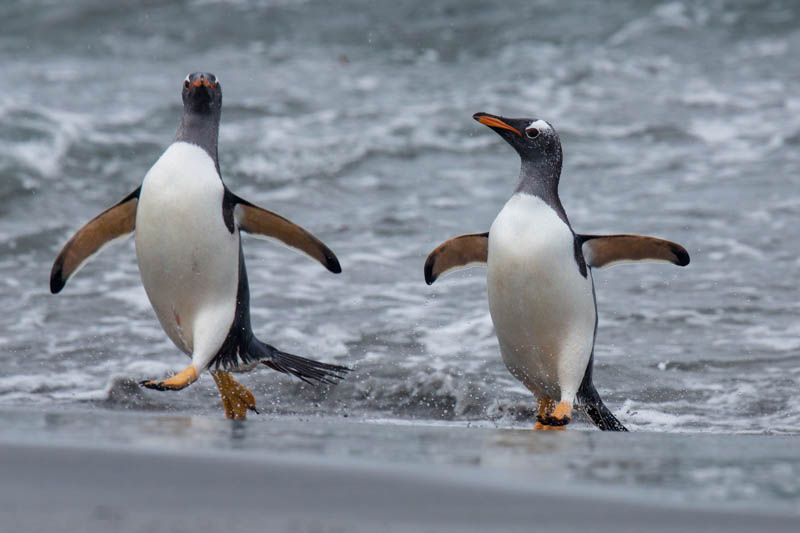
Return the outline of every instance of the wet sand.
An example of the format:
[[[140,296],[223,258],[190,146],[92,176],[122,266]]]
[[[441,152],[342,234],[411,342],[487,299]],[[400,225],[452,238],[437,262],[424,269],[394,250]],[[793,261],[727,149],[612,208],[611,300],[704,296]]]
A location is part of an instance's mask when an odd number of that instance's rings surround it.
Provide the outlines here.
[[[796,531],[800,522],[795,518],[728,511],[679,508],[648,503],[624,501],[611,497],[549,490],[542,486],[521,484],[451,468],[383,467],[351,461],[330,461],[269,456],[255,457],[228,452],[164,452],[121,449],[4,445],[0,449],[4,472],[0,484],[0,517],[6,531],[82,531],[86,532],[129,531],[441,531],[605,531],[723,531],[727,532]]]
[[[800,517],[791,501],[776,506],[763,499],[716,501],[708,495],[681,501],[678,493],[686,490],[673,480],[695,464],[691,459],[682,464],[680,456],[702,458],[695,450],[737,438],[731,449],[719,445],[718,459],[703,460],[724,472],[754,459],[758,465],[786,444],[782,438],[764,437],[632,434],[610,435],[588,430],[541,436],[522,430],[319,419],[256,418],[240,424],[217,419],[99,411],[42,413],[0,412],[0,423],[25,429],[26,438],[0,439],[0,522],[4,531],[195,531],[287,531],[291,532],[408,531],[705,531],[799,531]],[[797,465],[796,450],[779,459],[789,467]],[[600,462],[604,470],[586,469],[585,463]],[[740,459],[729,455],[730,449],[740,450]],[[752,452],[764,448],[764,457]]]

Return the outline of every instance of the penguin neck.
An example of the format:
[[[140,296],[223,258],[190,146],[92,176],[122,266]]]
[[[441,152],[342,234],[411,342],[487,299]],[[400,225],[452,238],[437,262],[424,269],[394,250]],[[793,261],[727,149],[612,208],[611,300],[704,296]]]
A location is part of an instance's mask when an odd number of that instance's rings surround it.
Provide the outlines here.
[[[514,192],[516,194],[520,193],[532,195],[538,197],[551,207],[568,226],[570,225],[558,193],[558,189],[560,174],[560,165],[556,168],[538,161],[534,161],[522,158],[522,162],[519,180]]]
[[[185,142],[197,145],[205,150],[213,160],[219,175],[218,148],[219,113],[201,113],[185,110],[175,138],[175,142]]]

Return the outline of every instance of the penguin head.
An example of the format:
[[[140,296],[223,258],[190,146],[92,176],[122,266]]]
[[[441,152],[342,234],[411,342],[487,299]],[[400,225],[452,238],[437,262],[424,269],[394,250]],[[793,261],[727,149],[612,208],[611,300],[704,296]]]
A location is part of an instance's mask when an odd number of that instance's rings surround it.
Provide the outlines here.
[[[221,85],[214,74],[208,73],[197,72],[187,75],[183,82],[182,95],[185,110],[200,113],[219,112],[221,108],[222,96]]]
[[[506,118],[481,112],[473,115],[475,120],[491,128],[497,133],[517,151],[523,161],[535,162],[555,165],[560,169],[562,157],[561,145],[559,137],[552,125],[542,119],[528,118]]]

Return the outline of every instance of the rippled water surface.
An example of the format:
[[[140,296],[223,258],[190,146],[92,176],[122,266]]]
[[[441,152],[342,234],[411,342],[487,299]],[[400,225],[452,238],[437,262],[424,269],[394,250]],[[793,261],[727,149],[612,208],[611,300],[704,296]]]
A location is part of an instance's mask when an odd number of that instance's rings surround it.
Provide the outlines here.
[[[644,232],[682,242],[693,256],[691,266],[633,265],[595,272],[600,317],[594,381],[609,406],[631,430],[800,434],[800,310],[797,291],[800,147],[800,6],[790,2],[520,2],[190,1],[125,7],[97,0],[67,2],[28,0],[0,6],[0,40],[5,79],[0,105],[0,405],[130,407],[222,416],[216,389],[208,377],[179,394],[137,390],[129,380],[162,376],[188,363],[162,332],[141,286],[131,240],[108,250],[81,271],[57,297],[48,293],[49,268],[62,243],[84,222],[132,190],[171,140],[181,114],[180,85],[187,72],[201,70],[216,73],[225,87],[219,158],[224,179],[234,191],[311,229],[335,250],[345,270],[339,277],[281,246],[245,237],[256,335],[286,351],[355,367],[354,375],[334,389],[312,388],[266,369],[243,377],[267,413],[492,422],[529,425],[533,399],[502,366],[487,306],[484,270],[472,269],[426,287],[421,266],[431,248],[457,233],[486,231],[513,189],[519,158],[498,136],[469,118],[476,111],[545,118],[559,130],[566,155],[560,193],[576,232]]]

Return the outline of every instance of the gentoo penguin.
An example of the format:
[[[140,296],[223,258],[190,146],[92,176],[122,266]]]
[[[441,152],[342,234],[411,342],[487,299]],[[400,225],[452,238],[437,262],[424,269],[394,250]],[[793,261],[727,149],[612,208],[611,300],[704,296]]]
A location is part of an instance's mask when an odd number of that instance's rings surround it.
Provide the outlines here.
[[[424,266],[425,279],[429,285],[446,272],[476,263],[487,263],[488,301],[503,361],[513,376],[520,380],[537,398],[538,415],[534,429],[563,429],[570,422],[575,401],[584,408],[591,420],[602,430],[627,431],[602,401],[592,381],[593,352],[597,326],[597,314],[592,269],[630,261],[664,261],[683,266],[689,264],[689,255],[682,246],[665,240],[637,235],[587,235],[574,233],[558,195],[558,187],[562,164],[562,151],[559,137],[552,125],[541,119],[511,119],[477,112],[472,118],[491,128],[515,149],[521,158],[521,172],[515,191],[496,218],[487,233],[461,235],[445,242],[431,252]]]
[[[209,370],[219,389],[227,417],[245,419],[248,408],[256,412],[254,395],[231,376],[230,371],[250,371],[260,363],[308,382],[334,383],[350,370],[346,367],[318,362],[283,352],[257,339],[251,330],[248,281],[239,232],[277,239],[304,252],[334,273],[341,273],[340,264],[332,251],[311,233],[280,216],[257,206],[233,194],[221,179],[217,148],[222,99],[221,85],[212,73],[192,73],[184,79],[182,93],[184,111],[175,139],[147,173],[140,187],[87,223],[66,243],[53,264],[50,283],[51,293],[58,293],[81,266],[110,241],[135,233],[136,255],[143,285],[163,329],[176,346],[193,359],[188,367],[168,379],[144,381],[143,386],[158,390],[180,390],[194,382],[205,369]]]

